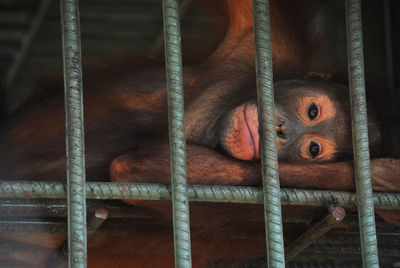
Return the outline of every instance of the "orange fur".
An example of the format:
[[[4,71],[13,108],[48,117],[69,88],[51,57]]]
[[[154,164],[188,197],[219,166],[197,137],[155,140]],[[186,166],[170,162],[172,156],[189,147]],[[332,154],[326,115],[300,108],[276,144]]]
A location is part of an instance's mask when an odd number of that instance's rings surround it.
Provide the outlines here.
[[[299,100],[299,107],[298,111],[299,117],[302,122],[305,126],[314,126],[335,117],[336,109],[334,104],[328,96],[324,95],[320,95],[313,97],[304,97]],[[311,104],[315,104],[318,108],[318,113],[317,117],[312,120],[308,117],[308,109]]]
[[[309,159],[310,160],[314,158],[312,158],[308,150],[310,142],[312,141],[318,144],[320,149],[320,154],[313,159],[316,159],[327,159],[327,160],[331,159],[334,155],[336,151],[336,143],[327,137],[325,137],[318,135],[308,134],[303,136],[300,149],[301,156],[305,159]]]
[[[148,208],[153,214],[143,214],[147,221],[142,218],[109,220],[105,221],[100,229],[88,242],[88,267],[173,267],[173,240],[170,202],[138,201],[129,201],[135,205],[135,212],[141,209],[138,205]],[[192,240],[193,266],[198,267],[222,258],[248,258],[265,255],[265,244],[263,206],[246,204],[214,204],[193,202],[190,206]],[[204,147],[188,143],[188,184],[199,184],[256,185],[260,183],[261,170],[259,162],[246,162],[231,158]],[[170,183],[169,146],[153,139],[143,147],[114,159],[110,167],[112,181],[127,182]],[[291,13],[288,9],[296,9],[298,2],[301,6],[303,1],[293,1],[290,7],[285,8],[286,1],[271,1],[271,28],[274,70],[280,72],[284,67],[292,74],[291,68],[302,68],[304,61],[311,54],[304,53],[302,45],[303,31],[299,30],[303,24],[294,25],[286,15]],[[351,162],[325,164],[309,164],[283,163],[279,165],[280,181],[282,186],[348,190],[354,188],[354,171]],[[250,0],[224,0],[230,24],[225,40],[212,57],[216,66],[233,53],[241,54],[236,59],[251,69],[254,62],[253,53],[252,13]],[[92,95],[92,109],[84,112],[87,118],[105,119],[116,108],[121,106],[144,112],[161,108],[165,90],[159,90],[148,94],[121,94],[115,102],[110,102],[108,96]],[[400,171],[399,159],[388,166],[394,169],[390,175],[386,166],[383,171],[384,163],[371,162],[375,189],[384,190],[398,190],[399,184],[397,178]],[[328,159],[334,155],[336,149],[333,141],[326,137],[314,135],[303,136],[302,154],[304,158],[308,158],[308,146],[311,140],[320,145],[321,152],[318,158]],[[302,115],[306,114],[309,103],[314,102],[321,108],[319,117],[312,121],[313,125],[333,118],[335,109],[332,102],[317,96],[300,103]],[[56,119],[57,125],[44,126],[40,124],[34,127],[26,123],[22,129],[33,127],[33,132],[26,132],[28,137],[33,133],[38,136],[53,130],[63,129],[65,122],[57,117],[64,113],[61,107]],[[61,245],[63,239],[54,235],[49,235],[51,242],[41,241],[35,237],[26,237],[27,243],[38,244],[54,247]],[[185,79],[186,83],[197,89],[204,89],[199,86],[215,72],[212,68],[212,72]],[[27,263],[35,264],[32,259],[14,252],[11,257],[17,260],[23,260]],[[297,225],[291,229],[285,228],[285,236],[303,232]],[[249,36],[244,52],[236,47],[241,45],[240,39]],[[223,69],[223,78],[229,78],[231,68]],[[307,213],[297,207],[293,211],[302,216]],[[46,110],[48,117],[56,117]],[[203,114],[191,112],[198,116],[202,118]],[[224,98],[214,98],[219,103]],[[42,258],[44,263],[49,254]],[[297,13],[301,18],[301,9]],[[115,96],[112,90],[109,95]],[[15,240],[23,238],[15,236]],[[246,72],[240,69],[240,74]]]
[[[308,64],[308,60],[312,55],[319,41],[319,37],[316,32],[311,39],[308,35],[309,33],[306,25],[307,17],[304,7],[304,1],[287,1],[278,0],[274,1],[270,1],[270,25],[272,57],[275,78],[284,78],[295,77],[303,73]],[[240,42],[247,47],[245,54],[240,56],[245,61],[254,61],[254,55],[253,12],[251,0],[214,0],[205,2],[210,5],[219,7],[218,11],[228,22],[228,28],[224,40],[213,54],[207,61],[212,65],[218,64],[223,60],[229,58],[232,54],[236,53],[236,55],[244,51],[234,51]]]

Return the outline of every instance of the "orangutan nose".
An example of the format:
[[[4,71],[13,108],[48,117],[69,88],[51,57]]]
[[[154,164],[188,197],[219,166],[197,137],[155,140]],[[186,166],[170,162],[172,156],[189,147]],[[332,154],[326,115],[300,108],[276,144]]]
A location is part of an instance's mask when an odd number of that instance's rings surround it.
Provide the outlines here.
[[[283,123],[279,124],[276,128],[276,133],[279,138],[286,138],[285,135],[286,137],[284,130],[285,132],[285,126],[284,128]]]

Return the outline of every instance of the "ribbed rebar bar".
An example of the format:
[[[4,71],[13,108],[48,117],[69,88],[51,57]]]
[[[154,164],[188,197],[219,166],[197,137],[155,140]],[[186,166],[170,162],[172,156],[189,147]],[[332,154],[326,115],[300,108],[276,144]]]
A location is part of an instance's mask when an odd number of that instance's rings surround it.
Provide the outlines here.
[[[65,103],[66,117],[66,150],[67,172],[68,194],[68,247],[69,251],[68,266],[73,268],[86,267],[87,260],[86,243],[86,218],[85,181],[84,133],[83,124],[82,76],[81,63],[81,54],[80,31],[78,0],[61,0],[60,5],[61,9],[64,74]]]
[[[279,177],[278,166],[278,161],[276,145],[276,129],[274,105],[272,62],[270,30],[269,5],[269,0],[253,0],[253,13],[254,23],[255,45],[257,84],[257,95],[258,111],[260,130],[260,146],[262,169],[262,175],[264,198],[264,207],[266,231],[267,259],[269,267],[285,267],[285,262],[283,237]]]
[[[178,0],[163,0],[163,14],[164,36],[166,67],[167,89],[169,126],[171,178],[172,192],[173,214],[175,263],[175,267],[191,267],[191,253],[189,211],[189,203],[187,191],[186,150],[184,112],[183,83],[183,77],[181,47],[180,20],[178,9]]]
[[[353,142],[355,173],[358,202],[358,209],[363,260],[364,267],[379,267],[378,256],[378,251],[375,226],[374,208],[369,155],[368,126],[365,89],[363,49],[362,24],[361,15],[361,4],[360,0],[346,0],[346,17],[348,61],[350,94],[352,117]]]
[[[148,50],[148,54],[153,55],[159,52],[164,42],[164,31],[161,31],[161,33],[157,34],[156,37],[152,43],[152,44]],[[192,6],[194,1],[192,0],[181,0],[179,4],[179,16],[183,19],[187,12],[191,7]]]
[[[316,224],[310,229],[304,233],[297,239],[288,246],[285,251],[286,251],[285,257],[287,262],[288,262],[298,255],[300,253],[315,241],[319,239],[338,224],[344,219],[346,214],[344,208],[340,207],[335,207],[329,214]]]
[[[88,182],[85,186],[87,199],[106,199],[141,200],[171,200],[172,196],[170,186],[161,184],[125,183]],[[263,204],[263,196],[262,189],[257,187],[235,186],[218,186],[196,185],[189,185],[188,188],[189,201],[207,202],[246,203],[259,204]],[[357,195],[351,192],[335,191],[292,189],[288,189],[284,188],[280,190],[280,195],[283,205],[320,206],[328,206],[333,204],[337,206],[348,208],[353,208],[357,206]],[[58,182],[5,181],[0,181],[0,198],[7,199],[38,199],[42,198],[61,199],[65,199],[67,190],[65,184]],[[400,210],[400,193],[392,193],[380,192],[374,194],[374,198],[375,208],[382,209]]]

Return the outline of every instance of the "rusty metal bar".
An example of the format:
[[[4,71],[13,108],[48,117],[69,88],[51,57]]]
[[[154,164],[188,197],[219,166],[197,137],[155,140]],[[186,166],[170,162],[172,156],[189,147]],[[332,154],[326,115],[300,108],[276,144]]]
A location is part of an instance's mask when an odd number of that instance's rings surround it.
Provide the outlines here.
[[[168,109],[169,127],[170,156],[173,214],[174,237],[175,267],[191,267],[191,251],[190,232],[189,209],[189,203],[187,189],[186,150],[184,111],[183,82],[183,77],[181,47],[180,20],[178,9],[178,0],[163,0],[163,14],[164,34],[167,84]]]
[[[78,0],[60,0],[61,13],[64,74],[65,102],[66,120],[66,149],[68,196],[68,247],[69,257],[68,266],[72,268],[86,267],[87,263],[86,219],[85,180],[84,134],[83,116],[82,82],[80,28]]]
[[[253,0],[253,13],[254,25],[257,85],[257,93],[258,115],[260,127],[260,150],[261,154],[264,207],[266,233],[267,259],[269,267],[285,267],[285,261],[283,237],[281,207],[278,162],[276,143],[276,129],[274,105],[274,97],[270,28],[269,5],[269,0]]]
[[[98,182],[88,182],[85,187],[87,199],[94,199],[151,200],[171,200],[171,190],[170,186],[161,184],[112,183]],[[188,185],[189,200],[201,202],[222,202],[263,204],[263,196],[262,189],[257,187],[233,186],[218,186],[196,185]],[[351,192],[296,189],[288,189],[282,188],[279,193],[283,204],[286,205],[319,206],[327,206],[332,204],[347,208],[354,208],[357,204],[357,195]],[[0,198],[6,198],[13,199],[17,198],[32,199],[48,198],[55,199],[66,199],[66,185],[60,182],[42,182],[20,181],[0,181]],[[396,193],[376,192],[374,196],[375,207],[381,209],[400,210],[400,193]]]
[[[108,217],[108,211],[106,208],[102,207],[96,207],[94,213],[91,218],[90,216],[88,223],[87,224],[87,235],[88,239],[96,233],[96,232],[102,224]],[[56,252],[55,251],[54,255],[49,261],[46,266],[46,267],[51,268],[63,268],[67,266],[68,252],[68,245],[69,244],[65,243],[64,244],[60,246]]]
[[[361,0],[346,0],[346,19],[349,80],[352,119],[354,162],[357,194],[358,200],[358,209],[363,260],[364,267],[379,267],[377,239],[376,236],[374,206],[370,166],[370,160],[368,136],[368,127],[365,88],[363,48],[362,23],[361,14]]]
[[[297,239],[286,248],[285,252],[286,252],[285,256],[287,263],[300,253],[315,241],[320,238],[324,235],[330,230],[339,224],[344,219],[346,214],[344,208],[340,207],[335,207],[326,217],[316,224],[310,229],[304,233]]]
[[[109,215],[107,208],[103,207],[97,207],[94,212],[93,216],[88,220],[87,227],[87,232],[88,238],[92,237],[103,223],[108,217]]]

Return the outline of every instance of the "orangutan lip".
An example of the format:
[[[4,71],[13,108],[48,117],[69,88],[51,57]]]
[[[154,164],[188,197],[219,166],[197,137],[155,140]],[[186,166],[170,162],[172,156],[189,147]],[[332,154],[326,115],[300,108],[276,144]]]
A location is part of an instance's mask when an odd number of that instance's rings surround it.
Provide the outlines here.
[[[245,123],[246,129],[250,138],[251,142],[251,148],[253,152],[253,158],[257,157],[256,156],[256,151],[254,143],[254,138],[250,130],[249,126],[247,122],[247,106],[248,104],[246,103],[243,110],[244,121]]]

